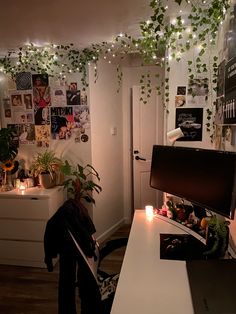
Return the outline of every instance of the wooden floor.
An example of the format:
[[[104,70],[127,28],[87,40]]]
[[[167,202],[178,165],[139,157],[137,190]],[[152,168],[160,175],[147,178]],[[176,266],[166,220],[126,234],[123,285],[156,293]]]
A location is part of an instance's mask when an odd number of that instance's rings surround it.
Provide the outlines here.
[[[57,295],[58,273],[58,269],[57,265],[52,273],[48,273],[46,269],[28,267],[14,266],[0,265],[0,314],[57,314]],[[102,264],[102,268],[109,273],[118,273],[121,267],[124,254],[126,248],[122,248],[115,251],[104,260]],[[123,225],[110,239],[128,236],[130,229],[130,225]],[[81,312],[78,309],[78,314]]]

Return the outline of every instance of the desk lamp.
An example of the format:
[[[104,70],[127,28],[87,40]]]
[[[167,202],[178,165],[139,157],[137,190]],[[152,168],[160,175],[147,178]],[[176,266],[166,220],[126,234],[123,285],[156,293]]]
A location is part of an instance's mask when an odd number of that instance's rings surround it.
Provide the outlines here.
[[[184,137],[184,135],[180,127],[175,129],[174,129],[168,132],[167,133],[167,139],[172,145],[173,147],[174,145],[176,140],[182,137]]]

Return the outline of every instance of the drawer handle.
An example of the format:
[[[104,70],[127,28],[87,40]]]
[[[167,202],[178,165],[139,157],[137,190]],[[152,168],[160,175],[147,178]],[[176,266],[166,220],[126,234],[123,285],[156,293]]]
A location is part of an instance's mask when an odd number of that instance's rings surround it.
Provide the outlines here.
[[[32,197],[31,200],[38,200],[38,198],[36,197]]]

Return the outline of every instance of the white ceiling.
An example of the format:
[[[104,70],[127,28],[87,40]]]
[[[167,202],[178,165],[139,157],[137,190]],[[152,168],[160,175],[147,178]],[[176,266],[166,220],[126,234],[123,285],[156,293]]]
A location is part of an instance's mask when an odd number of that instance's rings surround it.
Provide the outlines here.
[[[77,48],[87,47],[92,43],[98,43],[104,41],[110,41],[121,32],[136,36],[140,35],[139,23],[148,19],[152,13],[149,4],[150,0],[51,0],[1,0],[1,4],[0,15],[0,54],[4,53],[8,50],[15,49],[27,43],[31,42],[41,44],[49,43],[60,44],[74,43]]]

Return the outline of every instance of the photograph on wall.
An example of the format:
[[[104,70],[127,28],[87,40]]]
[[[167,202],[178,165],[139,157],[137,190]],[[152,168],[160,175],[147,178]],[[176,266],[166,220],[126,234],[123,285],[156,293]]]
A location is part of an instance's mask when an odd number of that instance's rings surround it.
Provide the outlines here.
[[[223,124],[224,122],[224,106],[225,100],[224,102],[224,97],[220,97],[216,99],[215,104],[215,124]]]
[[[66,93],[67,101],[67,105],[70,106],[80,105],[80,90],[67,90]]]
[[[36,109],[42,107],[50,106],[51,104],[51,99],[49,83],[48,75],[46,74],[34,74],[32,75],[33,89],[33,102]]]
[[[65,106],[67,105],[66,90],[65,86],[54,86],[52,87],[51,88],[51,102],[52,106],[56,106],[57,107],[61,106]]]
[[[35,109],[34,115],[35,125],[49,125],[50,123],[50,108],[48,107],[42,107]]]
[[[10,96],[11,104],[12,108],[23,108],[23,106],[22,93],[20,92],[14,91],[10,91]]]
[[[77,107],[73,107],[74,125],[75,128],[82,128],[86,129],[90,128],[90,115],[89,106],[75,106]]]
[[[213,143],[214,141],[214,148],[220,150],[222,147],[222,125],[215,125],[214,139]]]
[[[190,106],[198,107],[202,107],[206,106],[207,101],[208,97],[209,90],[208,89],[208,78],[195,78],[189,80],[187,98],[187,105]]]
[[[222,149],[227,151],[228,150],[232,150],[232,130],[231,126],[223,126],[222,129],[222,140],[221,147]]]
[[[186,96],[182,95],[179,95],[175,96],[175,106],[178,107],[183,107],[186,103]]]
[[[217,97],[222,97],[224,95],[225,91],[225,60],[224,60],[219,64],[218,68],[217,83]]]
[[[12,123],[17,124],[24,124],[28,122],[27,119],[27,112],[24,110],[20,111],[22,110],[17,110],[19,111],[13,111]]]
[[[37,125],[36,127],[35,125],[35,138],[37,147],[49,147],[50,143],[51,134],[50,129],[50,125],[40,125],[42,126]]]
[[[72,130],[74,127],[73,107],[67,107],[51,107],[51,135],[52,139],[66,140],[70,139],[70,138],[72,134]]]
[[[69,90],[73,91],[77,91],[78,87],[77,89],[77,82],[71,82],[69,85]]]
[[[34,124],[22,124],[18,126],[19,134],[19,140],[20,144],[34,144],[35,142],[35,128]]]
[[[177,95],[186,95],[186,86],[177,86]]]
[[[34,123],[34,116],[33,112],[26,112],[26,117],[27,123]]]
[[[16,73],[15,79],[16,83],[16,86],[17,90],[27,90],[32,89],[32,77],[31,72],[18,72],[20,73]]]
[[[226,63],[225,68],[225,97],[227,100],[228,93],[232,93],[231,92],[236,90],[236,57],[234,57]]]
[[[24,91],[22,94],[23,102],[26,110],[30,110],[33,109],[33,98],[32,91]]]
[[[180,138],[176,141],[202,141],[203,119],[203,108],[177,108],[176,111],[176,120],[175,124],[176,128],[180,127],[184,135],[185,136]]]
[[[87,92],[84,90],[82,90],[80,94],[80,104],[83,105],[87,105]]]
[[[7,127],[9,130],[10,128],[13,133],[13,143],[17,146],[15,147],[19,147],[19,125],[17,124],[9,123],[11,124],[7,124]]]
[[[11,118],[12,116],[11,106],[10,102],[10,98],[6,97],[8,98],[3,98],[3,104],[4,114],[5,118]]]

